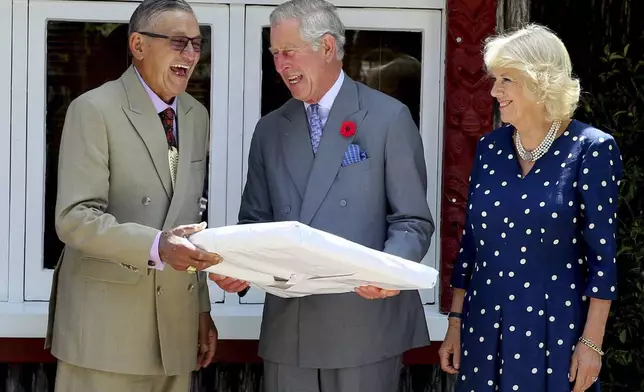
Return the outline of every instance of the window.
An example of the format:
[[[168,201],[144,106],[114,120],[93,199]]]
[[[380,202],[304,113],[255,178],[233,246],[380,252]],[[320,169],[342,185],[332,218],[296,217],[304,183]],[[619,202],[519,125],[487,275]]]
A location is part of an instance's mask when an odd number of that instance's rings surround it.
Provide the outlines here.
[[[428,202],[437,226],[430,249],[423,262],[437,269],[439,264],[439,253],[436,245],[439,237],[441,160],[439,155],[442,142],[440,129],[442,108],[441,101],[441,49],[442,13],[436,10],[366,9],[339,8],[339,13],[346,26],[346,36],[344,69],[348,76],[395,97],[408,106],[423,138],[428,172]],[[244,89],[244,129],[241,162],[231,162],[230,166],[243,165],[242,185],[245,181],[248,152],[255,125],[260,117],[279,107],[290,98],[290,93],[275,70],[268,48],[270,44],[268,21],[272,7],[246,7],[246,25]],[[263,303],[265,293],[252,289],[240,300],[244,303]],[[435,303],[435,290],[421,290],[421,297],[425,303]],[[240,196],[243,186],[239,190]]]
[[[127,43],[127,22],[137,4],[131,3],[107,3],[49,1],[29,3],[29,37],[28,88],[26,216],[25,230],[29,237],[25,250],[25,298],[29,300],[45,300],[49,298],[51,275],[63,247],[56,234],[54,224],[54,211],[56,202],[58,149],[66,112],[71,101],[83,93],[108,81],[119,78],[130,64]],[[228,53],[228,6],[193,6],[200,21],[202,33],[208,40],[187,90],[210,110],[211,121],[212,158],[209,182],[218,183],[226,179],[225,148],[227,128],[227,56],[220,53]],[[225,191],[211,191],[209,211],[211,227],[225,224]],[[223,292],[213,285],[212,300],[223,300]],[[41,243],[32,233],[43,233]]]

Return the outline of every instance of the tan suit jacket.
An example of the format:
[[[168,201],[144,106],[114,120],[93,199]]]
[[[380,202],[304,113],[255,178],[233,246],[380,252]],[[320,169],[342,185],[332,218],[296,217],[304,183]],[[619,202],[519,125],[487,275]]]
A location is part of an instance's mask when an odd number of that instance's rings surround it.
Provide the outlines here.
[[[56,219],[57,233],[66,246],[55,271],[50,304],[47,346],[58,359],[82,367],[117,373],[147,375],[174,375],[188,373],[196,367],[198,332],[198,313],[211,311],[205,273],[193,275],[166,267],[164,271],[150,270],[147,265],[151,246],[158,231],[184,224],[197,223],[200,219],[199,199],[202,194],[205,175],[209,128],[207,110],[188,93],[178,96],[178,125],[179,161],[176,187],[172,185],[167,155],[168,147],[160,119],[134,70],[131,66],[119,80],[112,81],[82,95],[72,102],[67,112],[60,149]]]

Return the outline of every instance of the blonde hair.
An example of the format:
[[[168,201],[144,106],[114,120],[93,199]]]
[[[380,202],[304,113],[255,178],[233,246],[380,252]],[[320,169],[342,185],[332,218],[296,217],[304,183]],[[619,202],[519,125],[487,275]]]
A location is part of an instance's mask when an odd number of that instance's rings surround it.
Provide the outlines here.
[[[508,68],[515,69],[521,72],[525,79],[525,86],[531,98],[537,102],[544,104],[547,115],[549,121],[570,119],[579,103],[580,89],[580,83],[572,74],[572,67],[569,55],[562,41],[550,30],[540,25],[530,24],[516,31],[495,36],[487,39],[484,48],[484,62],[488,72],[495,68]]]

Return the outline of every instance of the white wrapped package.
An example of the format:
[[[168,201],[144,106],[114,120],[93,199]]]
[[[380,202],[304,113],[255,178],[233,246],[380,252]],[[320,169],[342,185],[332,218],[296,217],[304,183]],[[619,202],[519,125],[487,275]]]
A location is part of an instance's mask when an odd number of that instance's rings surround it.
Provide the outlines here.
[[[221,255],[224,261],[216,266],[209,267],[206,271],[245,281],[270,293],[285,298],[310,295],[352,292],[361,285],[373,285],[384,289],[405,290],[434,288],[439,272],[431,267],[372,249],[298,222],[278,222],[237,225],[206,229],[190,236],[189,240],[201,249]]]

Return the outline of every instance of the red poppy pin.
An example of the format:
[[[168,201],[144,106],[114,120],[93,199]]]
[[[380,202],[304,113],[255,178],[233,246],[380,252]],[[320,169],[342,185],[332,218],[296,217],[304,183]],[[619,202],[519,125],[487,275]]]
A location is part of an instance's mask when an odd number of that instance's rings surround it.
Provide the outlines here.
[[[342,124],[340,131],[341,135],[345,137],[346,138],[348,138],[354,135],[356,131],[356,126],[355,122],[351,121],[344,121]]]

